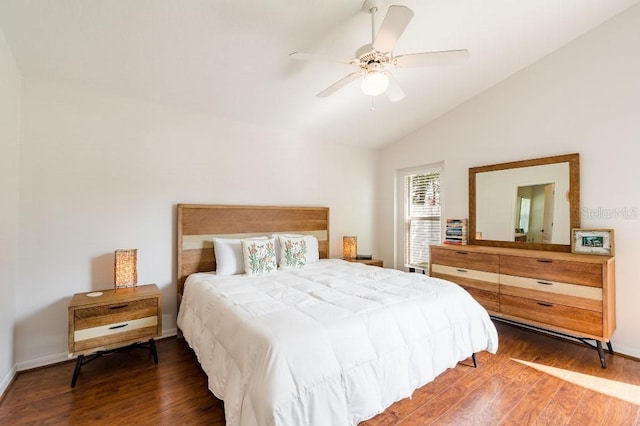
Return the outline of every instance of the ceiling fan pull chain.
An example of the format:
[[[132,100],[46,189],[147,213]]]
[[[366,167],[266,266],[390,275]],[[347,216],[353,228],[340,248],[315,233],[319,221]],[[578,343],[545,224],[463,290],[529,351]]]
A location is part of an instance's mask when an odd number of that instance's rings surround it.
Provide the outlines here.
[[[375,97],[373,96],[371,96],[371,111],[375,111],[375,103],[374,105]]]

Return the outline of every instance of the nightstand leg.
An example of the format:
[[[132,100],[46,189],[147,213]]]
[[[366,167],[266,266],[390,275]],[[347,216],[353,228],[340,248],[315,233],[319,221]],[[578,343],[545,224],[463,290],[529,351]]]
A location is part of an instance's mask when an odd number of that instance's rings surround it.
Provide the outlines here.
[[[614,353],[611,342],[609,341],[607,342],[606,342],[608,349],[608,350],[610,354],[614,354]]]
[[[596,340],[596,345],[597,345],[596,349],[597,349],[601,364],[601,366],[604,370],[606,367],[606,361],[604,357],[604,352],[602,346],[602,342],[598,340]]]
[[[81,367],[83,363],[84,355],[78,355],[77,360],[72,379],[71,386],[71,387],[75,387],[80,371]]]
[[[158,364],[158,358],[157,351],[154,339],[153,338],[149,340],[150,348],[154,359],[154,363],[157,364]]]

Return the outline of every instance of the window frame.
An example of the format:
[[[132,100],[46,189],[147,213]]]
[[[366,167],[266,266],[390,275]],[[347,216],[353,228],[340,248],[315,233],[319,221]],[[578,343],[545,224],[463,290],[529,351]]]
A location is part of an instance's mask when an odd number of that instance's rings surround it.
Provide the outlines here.
[[[444,171],[443,163],[435,163],[403,169],[396,170],[396,188],[395,241],[394,248],[395,256],[395,267],[399,269],[408,270],[423,270],[423,273],[429,273],[425,268],[421,268],[417,266],[409,265],[406,253],[406,248],[408,243],[405,237],[407,234],[407,211],[405,188],[405,179],[409,176],[419,174],[424,174],[438,172],[440,176],[440,192],[439,196],[440,206],[440,214],[438,223],[439,235],[439,239],[442,240],[442,226],[444,214],[444,195],[443,191]]]

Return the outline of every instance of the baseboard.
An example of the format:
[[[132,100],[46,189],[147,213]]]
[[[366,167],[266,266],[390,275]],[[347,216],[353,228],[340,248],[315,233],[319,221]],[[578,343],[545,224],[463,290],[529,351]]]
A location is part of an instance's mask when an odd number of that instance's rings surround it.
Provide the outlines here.
[[[56,354],[17,363],[17,371],[23,371],[36,368],[67,361],[67,360],[71,359],[66,352],[64,353]],[[163,330],[161,338],[166,338],[175,336],[177,333],[177,328],[172,328]]]
[[[585,344],[579,338],[539,327],[530,325],[512,320],[494,316],[489,316],[494,320],[530,330],[542,334],[548,335],[552,337],[580,344]],[[628,358],[640,361],[640,351],[636,348],[623,345],[618,345],[613,341],[611,341],[613,350],[615,354]],[[607,352],[606,347],[604,347],[606,353]]]
[[[17,363],[17,371],[23,371],[41,367],[62,362],[69,360],[68,353],[64,352],[66,353],[61,353],[25,361]]]
[[[161,338],[163,338],[172,337],[177,335],[177,328],[173,328],[171,329],[167,329],[163,330]]]
[[[617,353],[622,354],[622,355],[636,360],[640,360],[640,349],[631,347],[624,345],[618,345],[617,346],[615,342],[612,342],[614,352]]]
[[[5,393],[9,386],[12,382],[17,373],[17,367],[18,366],[14,365],[0,383],[0,401],[2,401],[4,397]]]

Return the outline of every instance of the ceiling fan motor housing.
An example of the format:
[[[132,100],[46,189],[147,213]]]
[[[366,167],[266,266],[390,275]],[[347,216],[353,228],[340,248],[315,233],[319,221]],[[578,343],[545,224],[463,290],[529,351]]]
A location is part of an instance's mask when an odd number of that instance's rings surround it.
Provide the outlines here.
[[[385,64],[389,63],[389,56],[373,50],[372,43],[365,45],[361,47],[356,51],[355,56],[358,60],[358,65],[364,67],[370,64],[374,63]]]

